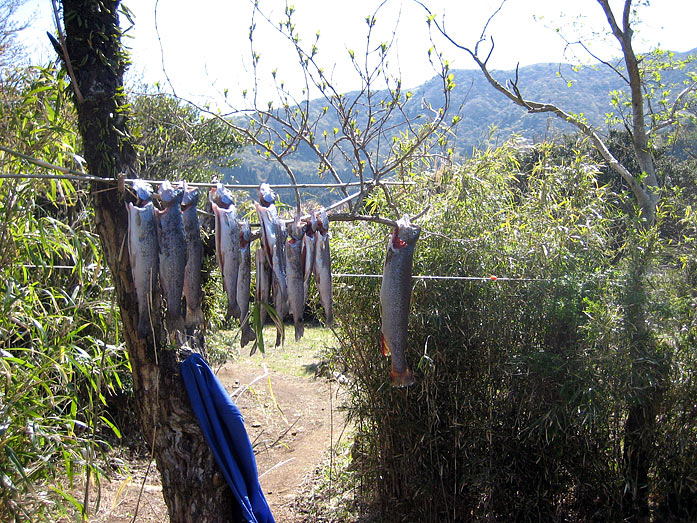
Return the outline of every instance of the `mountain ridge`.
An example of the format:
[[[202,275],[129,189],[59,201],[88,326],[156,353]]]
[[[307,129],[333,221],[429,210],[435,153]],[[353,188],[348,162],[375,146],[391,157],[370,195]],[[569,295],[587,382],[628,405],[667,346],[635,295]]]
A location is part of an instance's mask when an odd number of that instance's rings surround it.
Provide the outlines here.
[[[531,114],[525,109],[514,104],[490,85],[479,69],[459,69],[452,71],[455,86],[451,92],[450,118],[456,114],[452,108],[462,108],[459,112],[461,119],[456,128],[452,146],[459,156],[469,156],[474,148],[503,142],[513,135],[518,135],[534,143],[566,134],[576,132],[576,128],[553,115]],[[585,115],[590,125],[601,128],[606,125],[606,114],[614,111],[610,101],[610,91],[626,89],[626,84],[618,74],[602,64],[580,67],[555,63],[540,63],[521,67],[517,70],[518,84],[524,97],[537,101],[553,103],[563,110]],[[261,156],[248,148],[240,154],[240,165],[224,172],[226,179],[234,178],[238,183],[289,183],[287,175],[280,165]],[[410,103],[405,106],[406,115],[413,118],[425,113],[424,104],[432,104],[436,109],[443,99],[442,81],[437,75],[429,80],[409,90],[412,99],[420,103]],[[289,160],[299,183],[316,183],[329,181],[318,176],[317,161],[312,152],[301,148]],[[685,71],[668,70],[662,72],[668,84],[677,85],[687,78],[687,71],[696,71],[697,65],[693,61]],[[334,127],[342,128],[335,116],[329,110],[319,123],[317,132],[327,131],[332,134]],[[503,84],[516,77],[516,70],[492,70],[491,75]],[[679,61],[697,55],[696,48],[686,52],[672,54]],[[320,111],[326,103],[321,97],[312,101],[310,111]],[[345,94],[350,98],[355,96],[357,91]]]

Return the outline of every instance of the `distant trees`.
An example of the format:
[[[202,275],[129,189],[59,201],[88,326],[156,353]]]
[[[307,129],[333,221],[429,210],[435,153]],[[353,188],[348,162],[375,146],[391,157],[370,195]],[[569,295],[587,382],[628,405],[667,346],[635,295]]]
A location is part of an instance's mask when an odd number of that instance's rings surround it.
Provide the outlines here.
[[[200,111],[171,95],[162,92],[145,89],[145,91],[131,94],[131,123],[130,128],[134,144],[138,151],[138,170],[141,177],[154,180],[170,179],[194,181],[208,180],[214,175],[219,174],[219,168],[229,167],[234,164],[234,156],[240,145],[241,139],[238,133],[218,119],[203,117]]]

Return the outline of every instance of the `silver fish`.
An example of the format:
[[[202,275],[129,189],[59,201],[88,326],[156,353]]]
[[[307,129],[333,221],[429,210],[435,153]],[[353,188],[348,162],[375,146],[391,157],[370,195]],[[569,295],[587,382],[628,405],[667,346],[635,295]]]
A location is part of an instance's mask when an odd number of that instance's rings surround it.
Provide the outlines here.
[[[251,258],[250,247],[251,229],[247,221],[243,220],[240,224],[240,248],[237,287],[237,300],[240,311],[241,333],[241,348],[255,339],[255,334],[249,323],[249,309],[251,281]]]
[[[258,328],[263,327],[267,314],[266,308],[262,304],[269,304],[271,281],[271,269],[268,265],[266,255],[263,246],[258,248],[255,255],[256,273],[255,299],[260,308],[259,313],[259,324]],[[256,343],[250,353],[251,356],[256,350]]]
[[[197,189],[189,190],[184,182],[184,194],[182,202],[182,215],[186,244],[186,264],[184,274],[184,283],[183,294],[185,298],[186,308],[185,326],[190,330],[198,325],[202,325],[204,320],[201,308],[202,296],[201,271],[203,249],[197,212],[199,193]]]
[[[413,255],[416,243],[420,234],[420,228],[410,223],[407,215],[399,220],[390,238],[385,259],[380,297],[381,306],[382,334],[382,349],[385,356],[392,355],[390,377],[392,387],[404,387],[413,384],[413,376],[406,360],[405,352],[407,347],[408,331],[408,322],[412,285],[412,277]]]
[[[231,202],[227,208],[220,206],[213,201],[212,206],[215,217],[216,254],[223,279],[223,286],[228,299],[226,318],[234,317],[240,319],[240,309],[237,302],[237,285],[239,261],[240,239],[236,208]]]
[[[284,318],[288,311],[288,297],[286,273],[285,244],[286,232],[280,221],[274,203],[265,208],[255,202],[256,209],[262,225],[261,230],[262,245],[269,265],[272,271],[272,289],[275,309],[280,318]],[[280,336],[276,341],[280,343]]]
[[[290,226],[290,234],[285,246],[288,296],[290,309],[293,316],[295,332],[295,340],[297,341],[303,336],[304,332],[303,316],[304,312],[305,304],[303,261],[303,245],[304,231],[300,224],[299,218],[297,216],[296,219]]]
[[[331,267],[331,261],[329,245],[329,224],[326,212],[323,207],[318,213],[316,226],[315,239],[315,258],[314,271],[315,281],[319,292],[320,302],[325,312],[325,322],[328,328],[333,325],[332,294]]]
[[[159,191],[164,209],[157,211],[159,259],[160,280],[167,306],[166,315],[167,326],[170,332],[183,331],[182,298],[186,260],[186,241],[183,224],[181,206],[183,195],[183,189],[173,189],[169,182],[165,182],[160,186]]]
[[[158,247],[156,222],[153,202],[149,202],[141,208],[129,203],[127,204],[128,218],[128,246],[131,269],[137,297],[139,315],[137,330],[140,337],[145,338],[152,333],[151,320],[151,313],[158,275]]]
[[[313,214],[310,219],[306,220],[306,224],[304,226],[304,231],[302,251],[303,263],[303,271],[304,303],[306,303],[308,298],[310,286],[310,282],[314,267],[315,259],[315,234],[316,220]]]

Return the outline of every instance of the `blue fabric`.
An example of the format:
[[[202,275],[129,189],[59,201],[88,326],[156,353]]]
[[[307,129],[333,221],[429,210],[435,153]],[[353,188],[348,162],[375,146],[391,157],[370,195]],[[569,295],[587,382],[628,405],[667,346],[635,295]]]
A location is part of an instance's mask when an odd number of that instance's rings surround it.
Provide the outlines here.
[[[239,502],[242,520],[251,523],[275,523],[259,482],[254,452],[245,428],[242,415],[220,382],[202,357],[195,353],[180,363],[182,375],[194,413],[198,419],[202,431],[234,495]]]

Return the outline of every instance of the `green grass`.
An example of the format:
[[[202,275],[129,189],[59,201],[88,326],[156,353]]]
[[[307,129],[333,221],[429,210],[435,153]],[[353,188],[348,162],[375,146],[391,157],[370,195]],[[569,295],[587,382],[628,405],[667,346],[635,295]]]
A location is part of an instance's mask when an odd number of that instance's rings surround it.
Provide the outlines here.
[[[272,325],[265,326],[263,332],[266,350],[264,355],[259,350],[250,358],[249,353],[252,343],[241,350],[239,346],[239,329],[227,330],[219,330],[208,335],[208,342],[209,362],[214,366],[219,366],[230,360],[236,361],[240,359],[259,364],[263,361],[270,370],[281,373],[301,377],[313,377],[325,358],[327,348],[336,345],[337,341],[332,331],[318,325],[305,324],[304,336],[297,343],[294,339],[293,328],[292,324],[285,324],[285,339],[283,345],[274,348],[276,336],[276,328]]]

